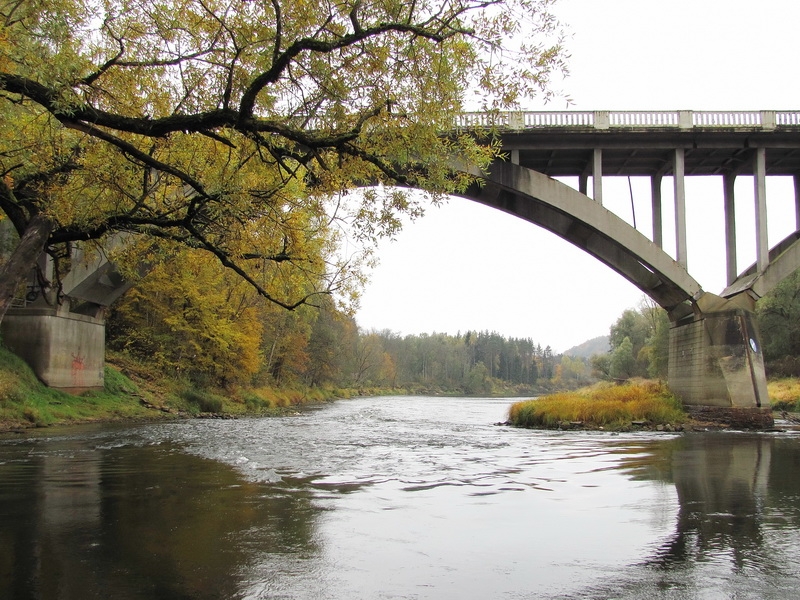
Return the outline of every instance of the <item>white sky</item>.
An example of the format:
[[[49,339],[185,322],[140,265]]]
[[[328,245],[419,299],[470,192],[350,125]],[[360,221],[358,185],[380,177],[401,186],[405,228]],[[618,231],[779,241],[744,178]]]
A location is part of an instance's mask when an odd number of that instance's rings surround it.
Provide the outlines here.
[[[519,219],[458,197],[442,207],[429,209],[424,217],[406,226],[394,242],[384,242],[379,253],[380,262],[364,292],[356,320],[363,329],[387,329],[403,334],[489,330],[511,337],[529,337],[559,353],[586,340],[604,334],[626,308],[639,306],[643,293],[612,270],[556,236]],[[787,0],[673,0],[560,0],[554,11],[569,31],[569,77],[554,84],[573,100],[569,107],[564,100],[524,107],[531,110],[800,110],[800,33],[800,2]],[[686,178],[689,271],[707,291],[719,293],[725,284],[721,178]],[[787,178],[767,178],[769,241],[771,246],[794,230],[792,182]],[[736,191],[739,271],[753,262],[753,178],[738,177]],[[631,204],[627,178],[603,178],[603,205],[631,223]],[[632,179],[638,230],[651,236],[649,179]],[[663,178],[664,248],[674,256],[671,178]]]

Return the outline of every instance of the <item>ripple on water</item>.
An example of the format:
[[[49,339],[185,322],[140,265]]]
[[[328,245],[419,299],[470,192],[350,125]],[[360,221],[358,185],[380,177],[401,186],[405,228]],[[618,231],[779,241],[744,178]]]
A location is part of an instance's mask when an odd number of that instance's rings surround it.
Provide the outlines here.
[[[7,492],[23,484],[22,469],[51,457],[52,484],[58,487],[62,464],[72,464],[87,475],[86,502],[96,498],[107,481],[133,485],[141,474],[118,476],[117,469],[130,469],[137,462],[126,458],[136,449],[168,475],[187,453],[211,460],[214,481],[204,483],[186,472],[188,485],[176,492],[174,479],[145,476],[146,488],[130,505],[112,494],[91,517],[136,518],[142,501],[150,501],[142,522],[130,522],[130,531],[148,530],[153,537],[146,551],[158,554],[171,538],[160,538],[158,509],[173,510],[173,520],[186,503],[225,515],[213,525],[227,534],[211,540],[209,523],[197,528],[197,517],[173,539],[190,541],[191,552],[143,568],[148,577],[163,564],[178,570],[203,555],[206,541],[217,562],[235,555],[235,593],[221,593],[216,597],[361,599],[568,598],[792,598],[800,580],[800,489],[792,465],[800,464],[797,436],[726,436],[527,431],[492,425],[502,420],[509,401],[429,398],[366,399],[362,397],[282,419],[199,420],[0,443],[0,463]],[[50,501],[48,518],[69,519],[69,510]],[[202,589],[178,589],[172,597],[204,597]],[[128,548],[126,570],[137,569],[135,548]],[[91,464],[101,454],[107,480]],[[223,579],[225,575],[210,562],[204,569]]]

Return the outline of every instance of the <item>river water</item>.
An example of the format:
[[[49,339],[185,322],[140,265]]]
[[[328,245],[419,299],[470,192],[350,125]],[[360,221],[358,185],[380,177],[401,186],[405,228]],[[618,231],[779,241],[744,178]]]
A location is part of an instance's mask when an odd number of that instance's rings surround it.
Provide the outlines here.
[[[519,430],[494,424],[505,419],[511,399],[401,397],[349,399],[284,418],[184,421],[145,425],[65,428],[0,437],[0,598],[9,599],[389,599],[717,599],[795,599],[800,588],[800,435],[793,433],[624,434]]]

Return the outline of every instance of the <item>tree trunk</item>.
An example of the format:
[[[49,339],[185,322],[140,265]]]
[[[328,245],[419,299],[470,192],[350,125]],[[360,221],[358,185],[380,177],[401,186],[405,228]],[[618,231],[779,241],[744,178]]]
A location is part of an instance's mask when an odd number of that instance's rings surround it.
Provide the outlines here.
[[[8,260],[0,269],[0,321],[1,323],[12,301],[17,290],[35,266],[54,227],[54,222],[48,217],[38,214],[31,219],[17,247]]]

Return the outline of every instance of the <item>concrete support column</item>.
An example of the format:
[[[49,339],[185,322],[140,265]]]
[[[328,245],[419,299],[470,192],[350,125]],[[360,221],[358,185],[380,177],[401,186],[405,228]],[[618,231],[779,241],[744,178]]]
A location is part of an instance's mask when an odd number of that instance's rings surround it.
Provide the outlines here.
[[[13,352],[27,362],[40,380],[49,387],[59,389],[68,393],[81,393],[88,390],[102,390],[104,386],[105,342],[105,319],[102,315],[98,318],[66,312],[59,313],[54,307],[10,309],[0,326],[4,343]]]
[[[761,127],[768,130],[774,130],[777,124],[776,117],[776,111],[760,111]]]
[[[610,111],[595,111],[593,114],[593,121],[595,129],[601,129],[605,130],[609,129],[610,125]]]
[[[588,196],[588,174],[585,172],[579,176],[579,191],[580,193]]]
[[[661,188],[662,176],[658,175],[651,177],[651,199],[652,211],[653,243],[659,248],[663,248],[663,233],[662,210],[662,203]]]
[[[37,264],[38,270],[45,281],[40,280],[35,270],[30,274],[29,290],[38,294],[38,299],[40,304],[54,304],[56,301],[54,290],[52,284],[54,280],[54,262],[52,257],[44,251],[38,258]],[[44,283],[44,289],[40,286]]]
[[[516,149],[515,150],[511,150],[510,155],[510,159],[512,164],[519,165],[519,151],[520,150]]]
[[[738,275],[738,271],[736,249],[735,204],[734,187],[736,176],[735,174],[727,174],[723,176],[724,200],[725,236],[726,250],[727,285],[731,285],[736,279]]]
[[[598,204],[602,205],[602,150],[596,147],[593,152],[592,174],[593,182],[593,198]]]
[[[673,166],[674,178],[675,214],[676,246],[676,260],[684,269],[688,269],[685,199],[685,156],[683,148],[677,148],[674,153],[674,162]]]
[[[701,312],[692,320],[672,327],[670,331],[669,366],[669,386],[681,399],[685,405],[707,407],[720,410],[728,417],[769,427],[772,420],[759,332],[754,312],[755,302],[745,293],[726,300],[707,293],[701,299]]]
[[[756,259],[757,269],[759,273],[764,272],[769,262],[769,249],[767,233],[767,220],[766,197],[765,174],[765,148],[757,148],[754,160],[755,211],[756,241]]]
[[[794,181],[795,207],[796,230],[800,231],[800,175],[796,175],[793,177]]]

